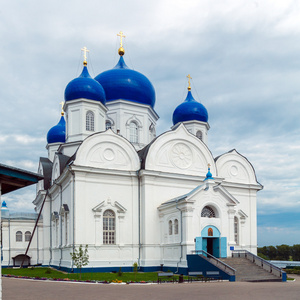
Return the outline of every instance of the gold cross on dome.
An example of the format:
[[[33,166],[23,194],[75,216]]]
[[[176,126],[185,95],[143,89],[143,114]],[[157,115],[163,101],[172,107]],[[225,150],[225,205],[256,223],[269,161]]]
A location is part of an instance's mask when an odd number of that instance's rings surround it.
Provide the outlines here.
[[[87,52],[89,52],[89,50],[85,47],[84,47],[80,50],[84,52],[84,56],[83,54],[84,58],[84,63],[88,62],[87,61]]]
[[[63,101],[59,103],[61,106],[61,114],[63,117],[64,113],[63,106],[64,106],[64,102]]]
[[[190,81],[192,78],[190,75],[190,74],[187,76],[189,85],[188,88],[189,92],[191,89]]]
[[[120,47],[123,47],[122,38],[125,38],[127,36],[124,36],[122,31],[121,30],[119,34],[116,35],[119,36],[120,36]]]
[[[212,165],[208,164],[208,168],[210,168],[210,166]]]

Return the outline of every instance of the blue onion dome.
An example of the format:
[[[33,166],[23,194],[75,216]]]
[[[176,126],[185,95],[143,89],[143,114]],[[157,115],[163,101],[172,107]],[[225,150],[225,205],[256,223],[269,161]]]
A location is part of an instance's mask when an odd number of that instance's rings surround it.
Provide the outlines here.
[[[48,132],[47,136],[47,140],[48,144],[53,143],[65,143],[66,138],[65,135],[66,128],[66,124],[62,111],[62,115],[60,120],[58,124],[51,128]]]
[[[8,209],[7,206],[6,202],[4,201],[3,200],[1,207],[1,209]]]
[[[73,79],[67,86],[65,90],[65,101],[70,101],[76,99],[82,98],[92,100],[99,101],[105,105],[106,101],[105,93],[103,88],[99,82],[93,79],[90,75],[87,68],[87,64],[85,60],[83,70],[81,74],[78,78]]]
[[[106,97],[107,102],[119,99],[122,99],[138,103],[149,105],[153,108],[155,104],[155,91],[153,86],[146,76],[136,71],[129,68],[126,64],[124,60],[123,56],[125,52],[122,46],[119,50],[120,58],[116,66],[112,69],[105,71],[101,73],[97,76],[95,78],[103,87],[105,91]]]
[[[212,173],[210,171],[210,165],[208,165],[208,171],[206,175],[206,179],[205,177],[204,181],[207,180],[211,179],[214,180],[213,176],[212,178]]]
[[[173,114],[173,125],[174,125],[180,122],[191,121],[195,120],[198,121],[207,122],[208,120],[208,113],[205,107],[200,103],[195,100],[192,95],[190,86],[189,85],[187,97],[184,102],[179,105],[175,110]]]

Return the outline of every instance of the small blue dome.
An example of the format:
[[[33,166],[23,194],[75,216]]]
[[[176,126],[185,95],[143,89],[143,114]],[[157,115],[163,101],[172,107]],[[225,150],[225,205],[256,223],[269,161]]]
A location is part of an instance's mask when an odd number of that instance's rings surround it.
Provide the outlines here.
[[[81,74],[78,78],[73,79],[67,86],[65,90],[65,101],[68,101],[76,99],[82,98],[99,101],[105,105],[106,100],[105,99],[105,93],[103,87],[95,80],[90,76],[86,66],[85,65]]]
[[[106,96],[106,101],[111,101],[119,99],[122,99],[143,104],[149,105],[153,108],[155,104],[155,91],[153,86],[149,80],[142,74],[138,72],[128,68],[122,56],[121,55],[118,64],[112,69],[101,73],[94,78],[103,86]]]
[[[175,125],[180,122],[196,120],[197,121],[207,122],[208,120],[208,114],[206,109],[202,104],[198,102],[194,99],[190,90],[189,90],[186,98],[184,102],[179,105],[175,110],[173,114],[173,125]]]
[[[205,177],[204,181],[207,180],[211,179],[214,180],[213,176],[212,178],[212,173],[210,171],[210,167],[208,167],[208,171],[206,175],[206,179]]]
[[[61,118],[58,124],[51,128],[48,132],[47,136],[47,140],[48,144],[53,143],[65,143],[65,134],[66,124],[65,120],[63,116],[61,116]]]
[[[4,200],[2,203],[1,209],[8,209],[7,206],[6,202]]]

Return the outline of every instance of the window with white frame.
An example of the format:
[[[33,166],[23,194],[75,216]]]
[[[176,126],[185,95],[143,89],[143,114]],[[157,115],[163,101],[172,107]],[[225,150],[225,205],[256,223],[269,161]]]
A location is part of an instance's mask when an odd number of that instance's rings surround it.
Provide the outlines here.
[[[22,242],[22,232],[21,231],[17,231],[16,234],[16,242]]]
[[[86,114],[86,130],[89,131],[94,131],[94,113],[92,111],[88,111]]]
[[[26,231],[25,234],[25,242],[29,242],[31,238],[31,232],[30,231]]]
[[[196,133],[196,137],[200,139],[201,141],[202,139],[202,131],[198,130]]]
[[[112,128],[112,124],[108,119],[106,122],[106,130],[111,129]]]
[[[130,129],[130,142],[133,143],[138,143],[138,126],[135,122],[131,122],[129,127]]]
[[[103,244],[115,244],[115,213],[111,210],[106,210],[103,215]]]
[[[168,224],[169,224],[169,235],[172,235],[173,233],[173,225],[171,219]]]
[[[239,243],[239,235],[238,233],[239,229],[238,218],[236,217],[234,217],[234,239],[236,244],[238,245]]]
[[[174,234],[177,235],[178,233],[178,219],[175,219],[174,222]]]

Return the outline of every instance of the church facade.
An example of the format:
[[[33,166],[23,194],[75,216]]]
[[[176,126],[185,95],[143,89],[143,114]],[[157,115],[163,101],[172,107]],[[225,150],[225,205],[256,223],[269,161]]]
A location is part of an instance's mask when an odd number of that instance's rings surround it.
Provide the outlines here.
[[[174,110],[172,129],[156,137],[156,123],[159,115],[154,111],[155,91],[150,81],[142,74],[126,66],[122,43],[119,52],[120,58],[118,64],[112,69],[101,73],[93,79],[89,74],[85,55],[83,70],[80,76],[72,80],[66,87],[62,115],[58,124],[49,130],[47,137],[48,157],[40,158],[38,173],[45,177],[37,184],[37,194],[34,202],[37,213],[41,208],[43,221],[42,248],[39,252],[39,263],[69,270],[74,268],[70,253],[81,245],[88,245],[89,263],[87,267],[106,271],[131,269],[136,261],[142,271],[159,270],[162,265],[170,269],[187,269],[186,255],[196,250],[203,250],[218,258],[230,256],[232,250],[245,249],[256,254],[257,243],[256,194],[263,187],[257,182],[254,169],[246,158],[234,150],[215,158],[209,149],[207,139],[209,127],[207,109],[194,99],[189,85],[186,99]]]

